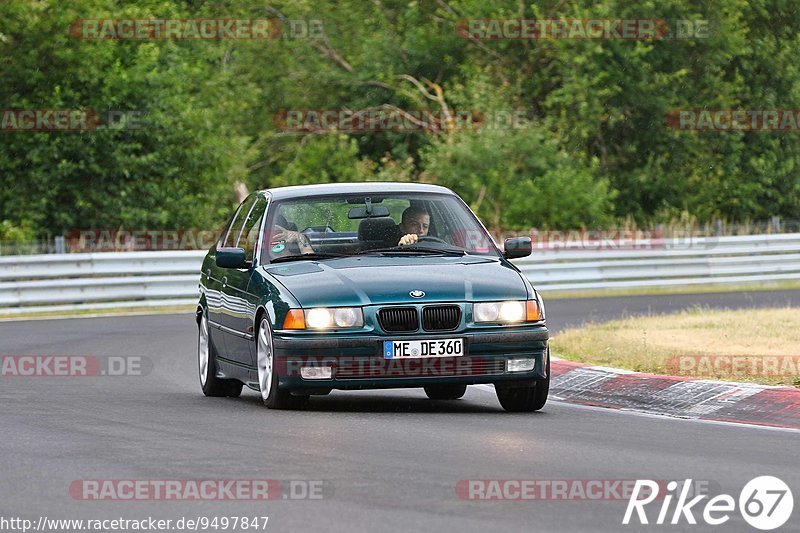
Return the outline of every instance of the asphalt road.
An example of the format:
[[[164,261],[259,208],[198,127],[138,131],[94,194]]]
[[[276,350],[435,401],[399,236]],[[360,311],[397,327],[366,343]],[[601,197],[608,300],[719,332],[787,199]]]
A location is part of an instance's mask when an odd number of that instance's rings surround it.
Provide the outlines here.
[[[462,401],[430,402],[420,390],[348,392],[313,399],[308,410],[296,412],[269,411],[261,405],[256,394],[246,390],[240,399],[203,398],[196,375],[196,329],[191,314],[28,321],[0,323],[1,354],[140,356],[152,361],[152,372],[140,377],[0,377],[0,419],[1,441],[0,518],[146,519],[161,519],[270,516],[267,531],[477,531],[619,531],[627,500],[471,501],[460,499],[455,489],[460,480],[491,479],[608,480],[702,480],[713,493],[737,496],[746,482],[759,475],[778,475],[794,489],[795,511],[783,531],[800,531],[800,433],[654,417],[552,402],[540,413],[525,415],[503,413],[492,391],[472,386]],[[68,489],[75,480],[255,479],[277,479],[301,488],[304,482],[322,482],[322,499],[255,501],[86,501],[73,498]],[[799,304],[800,290],[771,293],[692,295],[549,301],[547,309],[551,327],[556,330],[588,319],[673,310],[701,303],[722,308]],[[736,510],[726,526],[660,526],[664,531],[749,530]],[[650,520],[655,520],[660,504],[647,507]],[[624,529],[645,530],[657,527],[636,525]],[[702,508],[694,515],[702,523]]]

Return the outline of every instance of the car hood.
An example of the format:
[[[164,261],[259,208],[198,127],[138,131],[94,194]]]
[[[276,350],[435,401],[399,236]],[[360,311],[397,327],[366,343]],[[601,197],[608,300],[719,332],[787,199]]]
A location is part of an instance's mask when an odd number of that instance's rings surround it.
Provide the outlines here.
[[[303,307],[326,306],[359,306],[395,303],[421,303],[451,301],[484,301],[527,298],[527,288],[519,273],[515,269],[496,258],[477,256],[452,257],[448,256],[423,256],[401,257],[362,256],[322,261],[304,261],[267,266],[263,269],[273,276],[293,294]],[[421,290],[426,294],[421,298],[412,298],[409,293]]]

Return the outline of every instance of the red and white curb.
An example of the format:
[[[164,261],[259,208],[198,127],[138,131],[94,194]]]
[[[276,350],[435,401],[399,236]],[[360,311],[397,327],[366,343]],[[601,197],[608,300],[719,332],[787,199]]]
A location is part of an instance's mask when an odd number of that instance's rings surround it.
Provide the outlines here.
[[[785,428],[800,429],[800,388],[780,387],[743,383],[695,379],[685,377],[656,375],[595,366],[553,359],[551,363],[552,379],[550,389],[551,398],[572,403],[676,417]]]

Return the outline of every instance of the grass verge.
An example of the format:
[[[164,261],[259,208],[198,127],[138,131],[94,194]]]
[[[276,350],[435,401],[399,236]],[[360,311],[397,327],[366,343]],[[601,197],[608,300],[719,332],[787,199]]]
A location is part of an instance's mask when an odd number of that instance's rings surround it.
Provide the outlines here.
[[[93,309],[89,308],[85,309],[64,311],[42,311],[38,312],[34,311],[21,314],[4,314],[0,312],[0,321],[24,320],[39,319],[64,318],[85,318],[107,316],[123,316],[144,315],[193,313],[196,307],[194,304],[187,306],[178,306],[148,307],[148,306],[124,308],[99,308]]]
[[[568,360],[650,373],[663,374],[800,387],[800,308],[729,310],[711,310],[700,307],[674,314],[637,317],[588,325],[559,333],[550,341],[553,354]]]

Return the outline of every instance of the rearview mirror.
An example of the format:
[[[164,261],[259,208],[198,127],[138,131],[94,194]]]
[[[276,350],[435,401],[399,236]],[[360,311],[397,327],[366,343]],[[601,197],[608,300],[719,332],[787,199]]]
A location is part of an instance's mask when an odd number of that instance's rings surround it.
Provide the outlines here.
[[[348,218],[351,219],[377,218],[384,217],[388,217],[390,214],[389,209],[383,206],[371,206],[371,211],[368,212],[366,205],[361,207],[355,207],[350,209],[348,213]]]
[[[514,238],[507,238],[504,242],[504,258],[511,259],[525,257],[529,256],[532,252],[532,240],[528,237],[518,237]]]
[[[216,266],[223,268],[236,268],[238,269],[250,267],[250,262],[245,259],[245,251],[243,248],[228,247],[224,248],[218,248],[216,251]]]

